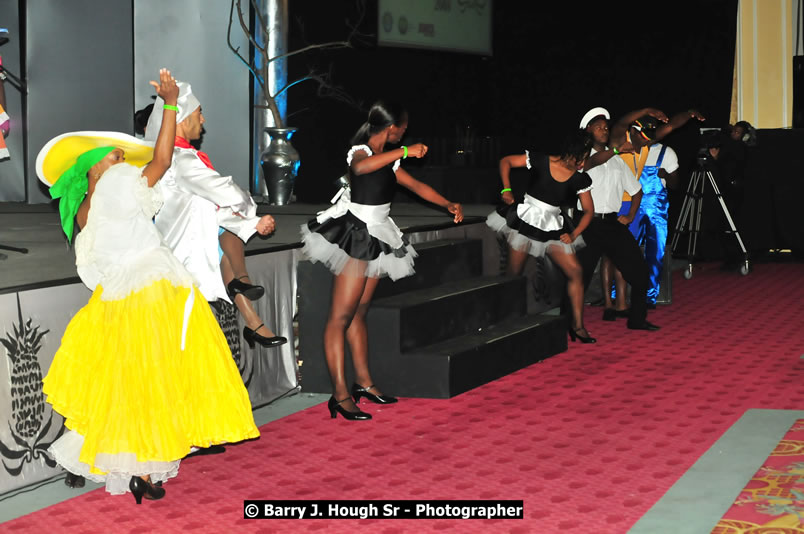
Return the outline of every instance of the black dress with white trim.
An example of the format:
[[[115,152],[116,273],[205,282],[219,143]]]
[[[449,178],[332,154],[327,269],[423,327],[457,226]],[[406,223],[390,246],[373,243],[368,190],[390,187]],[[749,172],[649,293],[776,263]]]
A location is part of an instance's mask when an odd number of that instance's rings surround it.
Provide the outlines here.
[[[344,273],[375,278],[388,276],[395,280],[414,274],[413,259],[418,255],[389,215],[396,184],[395,173],[401,162],[397,161],[369,173],[357,175],[350,170],[350,188],[343,190],[332,207],[319,213],[316,218],[301,226],[304,257],[314,262],[322,262],[336,275]],[[353,155],[360,150],[370,155],[374,155],[366,144],[351,147],[347,156],[347,165],[351,164]]]
[[[567,181],[559,182],[550,175],[548,155],[539,154],[532,157],[526,150],[527,166],[530,172],[530,178],[525,196],[522,202],[509,205],[503,203],[487,217],[487,225],[497,232],[505,236],[511,247],[537,257],[544,256],[550,246],[559,247],[568,254],[585,245],[579,236],[572,245],[560,242],[560,234],[572,232],[568,222],[564,220],[560,210],[561,205],[571,203],[574,196],[592,189],[592,180],[586,173],[575,172]]]

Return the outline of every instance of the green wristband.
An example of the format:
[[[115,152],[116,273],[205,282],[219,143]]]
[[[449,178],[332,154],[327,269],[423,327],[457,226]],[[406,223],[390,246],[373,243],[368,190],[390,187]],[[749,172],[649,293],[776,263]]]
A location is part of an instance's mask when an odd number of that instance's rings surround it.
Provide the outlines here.
[[[615,155],[619,155],[620,153],[616,147],[613,147],[612,150],[614,154]]]
[[[179,111],[178,107],[174,105],[164,104],[163,108],[167,110],[171,110],[177,112]]]
[[[512,192],[512,189],[510,188],[505,188],[501,190],[500,194],[502,194],[506,192]]]
[[[401,159],[406,159],[408,156],[408,148],[409,147],[405,146],[400,147],[403,149],[403,158]]]

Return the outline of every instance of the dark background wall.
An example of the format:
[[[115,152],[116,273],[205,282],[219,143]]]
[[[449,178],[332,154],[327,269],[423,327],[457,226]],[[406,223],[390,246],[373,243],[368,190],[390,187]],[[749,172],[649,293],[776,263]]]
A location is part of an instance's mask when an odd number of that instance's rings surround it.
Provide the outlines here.
[[[68,2],[31,1],[20,3],[25,6],[26,40],[25,74],[28,81],[27,106],[28,162],[27,191],[29,203],[47,202],[51,199],[36,177],[34,163],[39,150],[47,141],[64,132],[86,130],[133,131],[133,46],[132,23],[133,10],[131,0],[104,1],[94,0],[72,0]]]
[[[613,5],[575,2],[497,2],[493,6],[493,57],[422,50],[376,47],[376,2],[370,2],[362,30],[370,36],[355,48],[309,54],[289,60],[290,80],[314,69],[333,72],[333,82],[342,87],[360,106],[317,96],[315,84],[305,82],[289,90],[289,124],[300,128],[293,141],[303,158],[296,189],[299,201],[326,201],[334,191],[332,181],[343,173],[350,136],[365,119],[365,110],[377,97],[402,101],[410,111],[410,125],[406,142],[430,141],[429,163],[447,164],[457,144],[456,132],[464,133],[468,125],[477,137],[493,139],[492,156],[474,164],[490,165],[501,156],[528,148],[552,151],[564,133],[577,126],[581,116],[594,105],[608,107],[614,117],[643,106],[657,107],[670,114],[696,107],[708,117],[707,126],[727,125],[730,110],[737,9],[737,0],[688,1]],[[295,0],[290,3],[290,49],[309,43],[345,38],[344,20],[355,12],[355,2],[346,0]],[[695,154],[698,124],[691,124],[666,140],[679,152],[686,174]]]

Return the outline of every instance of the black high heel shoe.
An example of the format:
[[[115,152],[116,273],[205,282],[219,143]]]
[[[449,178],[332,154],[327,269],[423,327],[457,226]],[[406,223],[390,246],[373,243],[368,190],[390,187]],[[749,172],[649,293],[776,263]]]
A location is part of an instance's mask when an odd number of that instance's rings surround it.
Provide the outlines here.
[[[355,404],[358,404],[361,397],[363,397],[377,404],[390,404],[398,402],[398,399],[394,397],[386,395],[376,395],[368,391],[376,386],[372,385],[365,387],[361,387],[356,383],[354,383],[351,389],[351,394],[354,399]]]
[[[246,278],[246,276],[234,279],[226,286],[227,293],[233,302],[237,294],[242,294],[250,300],[254,301],[262,297],[265,291],[264,287],[247,283],[241,281],[240,278]]]
[[[82,476],[68,472],[67,473],[65,479],[65,485],[72,488],[83,488],[85,485],[85,478]]]
[[[130,481],[129,488],[133,495],[138,505],[141,504],[143,496],[149,500],[158,500],[164,497],[166,493],[165,488],[155,486],[148,482],[137,476],[133,476]]]
[[[244,327],[243,336],[251,349],[255,348],[255,342],[265,347],[275,347],[280,346],[286,343],[287,339],[281,336],[265,337],[255,332],[261,327],[265,325],[262,324],[253,330],[247,327]]]
[[[596,343],[596,339],[590,336],[586,337],[579,334],[578,331],[586,328],[582,327],[574,330],[571,326],[568,331],[570,338],[574,343],[576,340],[576,338],[583,343]]]
[[[339,412],[346,420],[368,420],[373,419],[371,415],[362,411],[352,412],[345,409],[340,404],[352,398],[350,397],[346,397],[340,401],[336,401],[333,395],[328,402],[328,407],[330,414],[334,420]]]

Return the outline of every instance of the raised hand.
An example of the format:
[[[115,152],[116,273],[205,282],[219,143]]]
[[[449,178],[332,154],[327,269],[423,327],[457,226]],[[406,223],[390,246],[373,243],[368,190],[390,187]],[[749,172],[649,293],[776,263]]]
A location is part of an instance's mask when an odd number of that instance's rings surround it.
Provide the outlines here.
[[[261,217],[256,226],[256,229],[259,234],[264,236],[273,233],[275,230],[275,222],[274,218],[270,215],[266,215]]]
[[[646,113],[649,115],[655,118],[660,121],[665,123],[669,122],[669,118],[667,117],[665,113],[660,110],[656,109],[651,109]]]
[[[463,219],[463,213],[461,204],[457,203],[450,203],[445,207],[450,213],[454,215],[454,222],[457,223],[461,222]]]
[[[179,90],[175,80],[168,69],[162,68],[159,72],[159,83],[152,81],[149,82],[155,89],[158,96],[162,98],[167,105],[175,105],[177,101]]]
[[[421,158],[426,154],[428,150],[427,146],[421,143],[417,143],[408,147],[408,157]]]
[[[697,110],[691,109],[688,112],[691,118],[694,118],[700,121],[704,121],[706,120],[704,116],[699,112]]]

